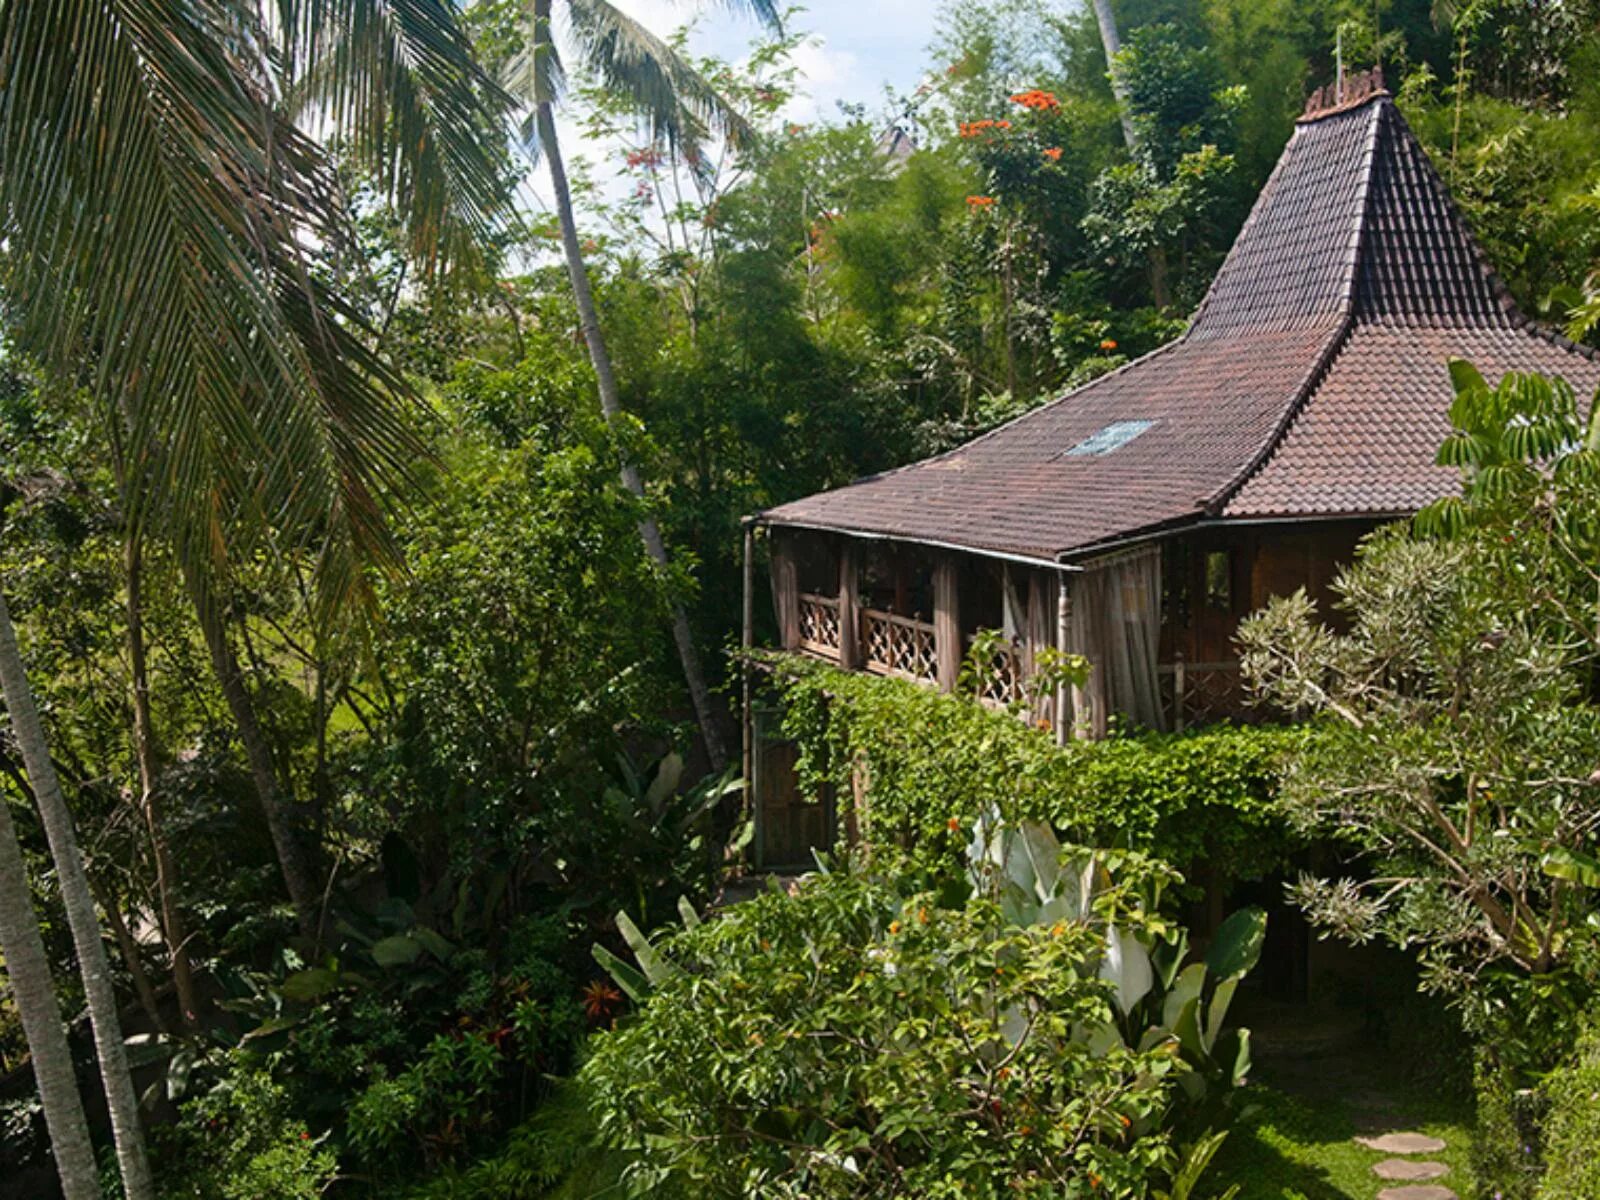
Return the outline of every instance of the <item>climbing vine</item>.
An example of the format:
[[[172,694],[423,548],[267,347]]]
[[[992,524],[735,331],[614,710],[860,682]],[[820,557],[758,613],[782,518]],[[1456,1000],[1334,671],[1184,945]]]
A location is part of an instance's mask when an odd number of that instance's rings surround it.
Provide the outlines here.
[[[784,709],[783,732],[797,743],[801,790],[816,796],[826,786],[836,789],[842,821],[871,842],[899,844],[930,868],[962,850],[978,815],[992,808],[1007,817],[1046,820],[1073,841],[1154,851],[1193,877],[1201,867],[1233,879],[1258,877],[1280,867],[1297,846],[1274,806],[1281,758],[1315,734],[1305,728],[1221,726],[1183,734],[1148,734],[1058,746],[1050,729],[957,694],[943,694],[907,681],[844,672],[818,662],[774,655],[768,661]]]

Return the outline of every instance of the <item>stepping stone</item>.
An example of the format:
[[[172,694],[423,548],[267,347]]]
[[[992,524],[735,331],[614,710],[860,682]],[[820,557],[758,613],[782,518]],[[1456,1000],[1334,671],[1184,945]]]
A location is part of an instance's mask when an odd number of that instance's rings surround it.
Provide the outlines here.
[[[1437,1185],[1411,1185],[1384,1189],[1378,1193],[1378,1200],[1460,1200],[1452,1189]]]
[[[1441,1152],[1446,1148],[1446,1143],[1438,1138],[1411,1132],[1387,1133],[1377,1137],[1358,1137],[1354,1140],[1364,1148],[1386,1154],[1399,1155],[1433,1154]],[[1402,1200],[1427,1200],[1420,1198],[1402,1198]]]
[[[1393,1182],[1423,1182],[1439,1178],[1448,1173],[1449,1168],[1446,1164],[1429,1161],[1418,1161],[1391,1157],[1376,1164],[1371,1169],[1382,1180]]]

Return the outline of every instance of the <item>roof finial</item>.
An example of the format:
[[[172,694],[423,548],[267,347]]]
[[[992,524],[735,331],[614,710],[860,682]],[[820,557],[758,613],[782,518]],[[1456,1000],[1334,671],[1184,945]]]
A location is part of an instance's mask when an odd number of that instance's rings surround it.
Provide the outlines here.
[[[1342,106],[1344,98],[1344,88],[1343,39],[1343,23],[1338,26],[1336,37],[1336,103]]]
[[[1385,86],[1381,66],[1376,66],[1366,72],[1357,72],[1346,75],[1343,68],[1341,42],[1336,80],[1314,91],[1308,99],[1301,121],[1309,121],[1358,106],[1378,96],[1389,94]]]

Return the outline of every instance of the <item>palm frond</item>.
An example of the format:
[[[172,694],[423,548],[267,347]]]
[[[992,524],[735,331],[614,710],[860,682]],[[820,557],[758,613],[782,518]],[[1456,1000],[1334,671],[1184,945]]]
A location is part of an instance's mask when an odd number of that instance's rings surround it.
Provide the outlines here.
[[[572,36],[583,62],[609,90],[629,101],[646,125],[650,137],[672,146],[696,147],[711,131],[723,136],[736,146],[748,146],[756,140],[753,126],[677,50],[605,0],[568,0]]]
[[[735,15],[750,16],[775,33],[783,33],[782,11],[775,0],[717,0],[717,6]]]
[[[137,510],[161,510],[183,560],[213,573],[225,563],[243,517],[255,517],[320,560],[325,604],[338,607],[363,590],[362,563],[394,559],[380,511],[425,454],[406,412],[405,387],[368,351],[354,307],[344,302],[315,259],[344,245],[347,233],[335,178],[321,151],[275,111],[265,42],[228,10],[147,0],[13,0],[0,6],[0,217],[9,247],[7,287],[23,346],[53,374],[89,386],[128,427],[130,457],[149,464],[130,497]]]
[[[446,0],[276,0],[291,120],[310,114],[327,121],[380,186],[406,224],[411,257],[426,268],[475,261],[506,215],[512,186],[507,167],[503,122],[511,100],[477,64],[453,5]]]
[[[542,151],[535,127],[535,111],[540,103],[558,104],[567,92],[567,75],[546,5],[529,4],[527,24],[518,51],[511,57],[502,74],[502,82],[509,92],[526,102],[528,109],[520,130],[520,139],[524,149],[533,161],[537,162]]]

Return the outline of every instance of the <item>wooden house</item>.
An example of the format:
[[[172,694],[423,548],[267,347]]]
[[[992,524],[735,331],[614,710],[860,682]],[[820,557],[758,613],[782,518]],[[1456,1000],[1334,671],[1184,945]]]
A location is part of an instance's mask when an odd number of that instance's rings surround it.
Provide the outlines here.
[[[1100,736],[1112,718],[1159,730],[1246,714],[1233,635],[1241,618],[1271,598],[1303,587],[1319,598],[1364,533],[1456,489],[1456,472],[1434,465],[1452,397],[1448,359],[1471,359],[1488,379],[1512,370],[1562,375],[1584,396],[1600,381],[1597,356],[1524,318],[1488,267],[1428,159],[1375,72],[1309,104],[1187,332],[1175,341],[950,452],[765,511],[752,520],[770,536],[773,593],[783,647],[859,670],[906,677],[949,689],[977,631],[1002,630],[1006,662],[989,699],[1012,700],[1042,646],[1084,654],[1094,667],[1087,686],[1038,702],[1061,736]]]

